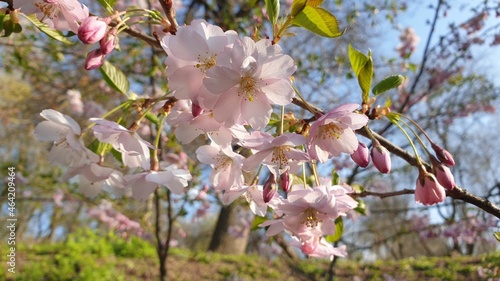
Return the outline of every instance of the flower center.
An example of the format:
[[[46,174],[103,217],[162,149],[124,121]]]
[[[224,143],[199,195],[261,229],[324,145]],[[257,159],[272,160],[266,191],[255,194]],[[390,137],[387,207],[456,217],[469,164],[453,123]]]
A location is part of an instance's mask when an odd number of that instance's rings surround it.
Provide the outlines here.
[[[290,150],[290,147],[286,146],[276,146],[271,157],[271,162],[277,165],[278,165],[279,169],[282,169],[288,165],[288,159],[285,154],[286,151]]]
[[[35,3],[34,2],[35,7],[37,7],[44,15],[42,19],[39,21],[42,21],[42,23],[46,16],[47,17],[50,19],[57,18],[58,5],[53,1],[49,1],[45,0],[46,1]]]
[[[218,172],[223,171],[225,171],[230,165],[232,161],[232,159],[224,155],[219,155],[215,157],[214,156],[215,161],[214,170]]]
[[[247,96],[247,100],[252,101],[254,100],[255,95],[254,95],[256,83],[254,79],[251,77],[243,77],[241,78],[240,87],[241,91],[238,91],[238,94],[244,94]]]
[[[304,215],[304,219],[300,222],[303,224],[308,227],[314,228],[318,226],[318,224],[322,222],[322,220],[317,217],[319,216],[316,216],[320,213],[315,209],[311,208],[307,208],[303,213]]]
[[[209,69],[216,65],[216,63],[217,55],[215,54],[216,55],[206,57],[202,59],[201,55],[198,55],[198,64],[196,64],[197,69],[198,68],[204,73]]]
[[[340,128],[337,124],[333,123],[330,123],[320,126],[320,129],[318,133],[318,138],[320,138],[324,140],[329,139],[339,139],[342,133],[342,128]]]

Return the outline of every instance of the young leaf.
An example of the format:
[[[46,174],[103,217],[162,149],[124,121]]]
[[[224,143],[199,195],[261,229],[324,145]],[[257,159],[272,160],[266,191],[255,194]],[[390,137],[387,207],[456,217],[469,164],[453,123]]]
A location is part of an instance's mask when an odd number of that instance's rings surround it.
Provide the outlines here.
[[[327,235],[325,238],[327,242],[333,243],[339,241],[342,236],[344,227],[343,225],[343,221],[342,217],[338,217],[335,221],[335,233],[332,235]]]
[[[101,5],[101,6],[105,8],[108,13],[112,14],[113,12],[113,6],[115,5],[116,1],[117,0],[97,0]]]
[[[252,223],[251,228],[252,232],[254,230],[260,229],[259,225],[263,223],[268,220],[266,217],[255,216],[255,217]]]
[[[348,54],[351,65],[354,72],[358,80],[358,82],[362,91],[362,99],[365,103],[368,102],[370,89],[372,81],[373,75],[373,63],[370,51],[367,56],[353,48],[351,44],[349,44],[348,49]]]
[[[50,28],[48,25],[39,21],[35,14],[31,14],[33,15],[25,16],[25,17],[39,29],[39,30],[47,35],[53,39],[54,39],[68,45],[72,45],[74,43],[68,39],[63,35],[61,31]]]
[[[403,83],[405,81],[406,77],[402,75],[393,75],[385,78],[374,86],[372,89],[372,93],[375,95],[378,95],[389,90],[397,87]]]
[[[323,0],[308,0],[306,5],[308,6],[315,7],[316,7],[322,4]]]
[[[146,119],[147,119],[154,124],[158,126],[160,123],[158,117],[154,114],[149,111],[146,114]]]
[[[275,25],[278,19],[280,7],[280,3],[279,0],[265,0],[266,8],[269,18],[273,26],[274,25]]]
[[[359,76],[358,75],[368,60],[368,57],[362,53],[357,50],[353,48],[351,44],[349,44],[348,47],[348,54],[351,65],[353,70],[355,74],[355,76]]]
[[[12,34],[14,27],[13,21],[10,18],[6,20],[5,19],[3,27],[5,32],[3,36],[1,37],[8,37]]]
[[[128,79],[122,71],[107,61],[106,60],[102,66],[99,69],[105,81],[109,86],[123,94],[126,96],[130,88]]]
[[[293,2],[290,16],[293,17],[297,16],[305,7],[307,2],[307,0],[294,0]]]
[[[317,7],[312,7],[307,5],[303,8],[301,12],[296,15],[293,21],[293,24],[303,27],[309,30],[314,33],[324,37],[332,38],[340,36],[344,33],[339,30],[338,22],[334,15],[327,11],[321,8]]]

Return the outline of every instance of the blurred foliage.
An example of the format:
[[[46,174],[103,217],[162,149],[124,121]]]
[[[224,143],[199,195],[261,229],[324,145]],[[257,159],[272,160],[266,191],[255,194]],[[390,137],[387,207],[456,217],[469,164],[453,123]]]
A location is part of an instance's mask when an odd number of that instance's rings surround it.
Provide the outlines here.
[[[101,233],[86,229],[79,229],[68,236],[66,240],[52,243],[22,243],[18,249],[18,264],[15,274],[6,274],[6,266],[0,267],[0,280],[19,281],[45,280],[49,281],[56,280],[104,281],[109,280],[157,280],[155,249],[151,243],[135,237],[125,239],[110,233]],[[286,259],[269,260],[255,255],[226,255],[201,251],[195,252],[180,248],[173,248],[168,262],[171,269],[169,276],[173,280],[263,280],[323,280],[324,271],[330,261],[319,259],[311,259],[292,262]],[[338,280],[352,280],[357,275],[361,280],[387,280],[391,278],[398,280],[457,280],[484,280],[500,276],[500,252],[476,257],[459,256],[410,258],[397,261],[381,260],[371,263],[339,260],[336,269]]]

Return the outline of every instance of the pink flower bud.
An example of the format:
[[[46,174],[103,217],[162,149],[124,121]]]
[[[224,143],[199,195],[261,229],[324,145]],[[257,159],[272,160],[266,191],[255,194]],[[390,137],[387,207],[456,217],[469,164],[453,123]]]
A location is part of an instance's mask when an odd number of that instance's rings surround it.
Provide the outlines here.
[[[375,167],[382,173],[387,174],[390,172],[391,168],[391,160],[389,151],[384,147],[380,145],[375,145],[377,146],[372,147],[371,152],[372,161]]]
[[[441,162],[446,165],[451,167],[455,165],[455,162],[452,155],[446,150],[442,148],[434,143],[432,143],[431,146],[434,151],[435,151],[436,155],[436,156],[439,160]]]
[[[433,163],[434,173],[439,183],[445,188],[449,190],[453,189],[455,185],[454,177],[449,168],[441,163]]]
[[[98,68],[104,63],[105,55],[101,53],[100,49],[96,49],[92,51],[88,53],[88,54],[85,61],[85,66],[84,66],[86,70],[90,70]]]
[[[370,154],[369,150],[365,144],[359,141],[358,146],[358,147],[351,156],[351,159],[358,165],[363,168],[367,167],[369,165],[370,161]]]
[[[266,182],[264,183],[263,188],[263,199],[265,203],[267,203],[273,198],[277,191],[276,182],[274,174],[270,174],[270,175]]]
[[[108,23],[102,20],[95,16],[90,16],[84,20],[79,27],[77,33],[78,37],[83,43],[88,44],[93,44],[97,42],[103,38],[106,33]]]
[[[114,50],[117,43],[116,28],[117,27],[113,27],[100,41],[100,49],[102,53],[106,55],[110,53]]]
[[[290,178],[290,175],[289,170],[287,170],[282,174],[280,176],[280,185],[281,189],[285,192],[288,192],[292,182]]]
[[[194,103],[192,105],[192,113],[193,117],[196,117],[202,114],[203,112],[203,108],[202,108],[198,105]]]
[[[415,201],[424,205],[427,206],[442,202],[445,200],[446,194],[444,187],[441,185],[433,174],[426,172],[421,170],[418,177],[416,185],[415,194]]]

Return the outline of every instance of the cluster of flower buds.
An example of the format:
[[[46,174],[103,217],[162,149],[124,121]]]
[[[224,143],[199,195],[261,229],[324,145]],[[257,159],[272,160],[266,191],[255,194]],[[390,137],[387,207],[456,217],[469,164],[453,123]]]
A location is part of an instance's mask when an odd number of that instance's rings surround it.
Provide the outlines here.
[[[118,40],[117,35],[118,26],[115,26],[109,29],[108,26],[114,17],[114,16],[103,18],[99,18],[95,16],[90,16],[81,23],[78,29],[78,37],[84,44],[94,44],[99,42],[99,48],[90,51],[87,56],[85,62],[85,69],[90,70],[98,68],[104,63],[105,57],[115,49]]]

